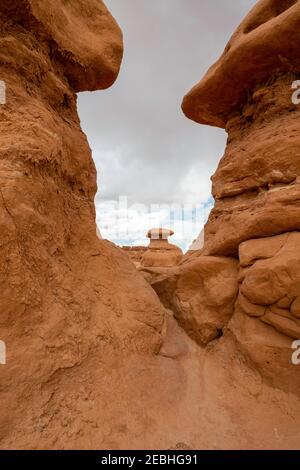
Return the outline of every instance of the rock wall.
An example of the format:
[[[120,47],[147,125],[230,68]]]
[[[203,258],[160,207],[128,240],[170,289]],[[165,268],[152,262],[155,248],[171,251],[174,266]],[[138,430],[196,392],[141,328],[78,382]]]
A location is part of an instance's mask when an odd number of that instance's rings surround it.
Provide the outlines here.
[[[237,307],[249,316],[258,318],[262,321],[294,339],[300,339],[300,262],[300,232],[294,232],[268,238],[250,240],[240,245],[240,292]]]
[[[271,236],[300,229],[299,208],[295,202],[299,200],[300,190],[300,170],[299,155],[300,134],[299,129],[300,107],[292,103],[292,84],[296,79],[297,73],[271,73],[268,81],[249,93],[250,97],[243,107],[230,115],[226,128],[228,132],[228,141],[225,153],[213,178],[213,193],[216,203],[206,227],[206,253],[237,256],[239,245],[244,241],[255,238]]]
[[[108,242],[99,240],[96,234],[94,198],[96,190],[96,172],[87,140],[81,129],[76,107],[76,92],[106,88],[116,79],[122,58],[122,35],[118,26],[100,0],[66,2],[59,0],[44,2],[37,0],[2,0],[0,7],[0,78],[6,82],[7,102],[0,109],[0,275],[1,297],[0,336],[7,346],[7,365],[1,367],[1,385],[0,442],[2,448],[74,446],[84,434],[89,434],[93,426],[83,419],[84,425],[77,425],[78,416],[83,416],[86,397],[95,392],[93,385],[112,365],[106,365],[114,349],[150,354],[159,352],[165,312],[154,293],[121,251]],[[92,406],[106,406],[100,391]],[[69,429],[64,442],[60,442],[64,425]],[[89,367],[97,356],[98,362],[94,372]]]
[[[133,263],[136,267],[140,267],[143,255],[147,249],[146,247],[142,246],[123,246],[122,249]]]
[[[196,259],[192,259],[188,262],[159,277],[152,277],[150,283],[167,309],[172,310],[178,322],[190,337],[200,345],[206,345],[222,335],[233,313],[238,291],[238,264],[236,260],[224,257],[217,257],[201,256]]]
[[[183,109],[188,116],[199,122],[205,122],[226,128],[228,139],[225,153],[212,179],[215,204],[205,228],[204,255],[236,257],[240,262],[240,277],[239,296],[236,309],[263,321],[288,337],[298,339],[300,334],[297,315],[297,293],[299,289],[297,255],[300,245],[297,230],[300,230],[299,192],[300,172],[299,157],[300,129],[299,124],[300,108],[292,99],[294,83],[299,76],[299,39],[296,32],[300,24],[300,5],[298,1],[261,0],[249,14],[234,34],[219,61],[212,67],[204,78],[184,99]]]
[[[272,242],[261,256],[260,241],[236,239],[225,252],[237,258],[196,255],[182,261],[167,296],[163,304],[122,250],[96,236],[94,198],[96,187],[96,174],[87,140],[81,130],[76,108],[76,92],[106,88],[116,79],[122,55],[121,31],[100,0],[48,0],[2,0],[0,7],[0,79],[7,83],[7,104],[0,107],[0,279],[1,291],[0,338],[7,344],[7,364],[0,367],[0,449],[252,449],[297,449],[299,445],[298,417],[300,413],[299,374],[291,363],[290,337],[269,326],[268,309],[276,316],[277,325],[287,318],[298,326],[297,273],[290,259],[298,234],[292,233],[278,243]],[[276,27],[263,33],[262,37],[282,34],[290,48],[286,55],[295,53],[299,28],[298,4],[282,16],[279,2],[262,0],[258,5],[259,15],[249,16],[247,27],[266,21],[277,11]],[[234,113],[241,95],[224,68],[225,108],[209,115],[218,117],[217,124],[224,125],[225,115]],[[282,42],[268,40],[262,56],[260,81],[266,84],[264,65],[279,61],[278,55],[269,54],[269,47],[281,48]],[[233,307],[238,290],[238,251],[241,265],[239,303],[246,299],[247,311]],[[253,296],[252,282],[262,279],[267,288]],[[198,331],[208,320],[213,336],[204,338]],[[276,264],[280,273],[280,286],[273,286],[273,268]],[[266,307],[261,320],[248,315],[256,307],[260,311]],[[253,79],[248,70],[250,60],[236,70]],[[198,116],[199,106],[191,101],[191,110]],[[213,246],[226,246],[219,240],[210,238]],[[174,291],[178,300],[178,309],[173,312]]]

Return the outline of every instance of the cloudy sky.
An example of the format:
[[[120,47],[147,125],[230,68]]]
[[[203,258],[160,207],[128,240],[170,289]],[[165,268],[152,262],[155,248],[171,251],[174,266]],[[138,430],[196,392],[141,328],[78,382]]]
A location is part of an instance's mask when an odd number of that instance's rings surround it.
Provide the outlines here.
[[[199,125],[185,118],[181,110],[181,102],[184,95],[204,74],[208,68],[220,55],[234,30],[256,1],[248,0],[105,0],[106,4],[120,25],[124,33],[125,53],[120,75],[115,85],[109,90],[91,93],[82,93],[79,97],[79,110],[83,128],[87,134],[98,170],[97,221],[103,237],[122,245],[146,244],[145,234],[149,228],[156,226],[175,227],[175,235],[172,241],[186,249],[202,228],[212,204],[210,175],[214,172],[225,147],[226,135],[222,130]]]

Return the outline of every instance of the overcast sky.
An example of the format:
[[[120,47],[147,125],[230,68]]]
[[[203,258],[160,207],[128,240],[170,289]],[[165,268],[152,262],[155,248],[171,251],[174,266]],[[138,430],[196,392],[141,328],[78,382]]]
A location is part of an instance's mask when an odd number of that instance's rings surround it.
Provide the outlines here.
[[[173,241],[186,249],[201,229],[211,206],[211,184],[210,179],[223,153],[227,136],[222,130],[199,125],[185,118],[181,110],[181,102],[184,95],[202,76],[223,51],[229,38],[244,16],[257,1],[249,0],[105,0],[106,4],[123,30],[125,51],[121,72],[115,85],[110,90],[79,94],[79,110],[83,128],[89,139],[98,172],[99,191],[96,198],[97,221],[103,236],[119,244],[146,244],[145,233],[154,225],[170,225],[182,218],[179,210],[168,210],[168,204],[193,204],[194,210],[186,209],[184,223],[178,225]],[[126,211],[125,197],[127,197],[129,210]],[[169,221],[169,211],[173,217]]]

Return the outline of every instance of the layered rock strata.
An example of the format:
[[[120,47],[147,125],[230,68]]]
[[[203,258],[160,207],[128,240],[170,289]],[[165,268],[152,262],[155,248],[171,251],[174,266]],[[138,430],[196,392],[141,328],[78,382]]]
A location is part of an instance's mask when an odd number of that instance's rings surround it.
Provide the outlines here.
[[[240,260],[240,292],[236,309],[258,318],[290,338],[300,337],[297,317],[292,313],[297,311],[297,293],[299,289],[297,255],[300,245],[297,230],[300,230],[300,166],[299,162],[300,132],[299,122],[300,107],[295,99],[295,90],[300,71],[299,49],[300,3],[296,1],[261,0],[249,14],[234,34],[219,61],[212,67],[204,78],[184,99],[183,109],[187,116],[199,122],[225,127],[228,134],[226,151],[212,179],[215,204],[205,228],[205,244],[203,250],[203,255],[236,257]]]

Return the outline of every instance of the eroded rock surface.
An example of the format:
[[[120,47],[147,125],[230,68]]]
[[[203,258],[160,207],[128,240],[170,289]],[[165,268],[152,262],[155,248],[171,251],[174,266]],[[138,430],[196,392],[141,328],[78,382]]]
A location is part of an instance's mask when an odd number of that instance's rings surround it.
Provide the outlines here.
[[[144,268],[170,268],[179,264],[183,257],[182,250],[177,246],[173,244],[169,243],[168,238],[174,234],[174,232],[170,230],[159,228],[161,229],[153,229],[149,230],[147,235],[150,240],[149,246],[143,255],[141,259],[141,266]]]
[[[25,448],[86,445],[84,436],[89,436],[93,427],[84,411],[86,400],[90,409],[105,406],[102,392],[96,391],[96,382],[109,373],[113,349],[151,354],[157,353],[161,346],[165,311],[152,290],[121,251],[108,242],[98,239],[96,232],[94,198],[96,190],[96,172],[87,141],[81,130],[76,107],[76,91],[106,87],[116,79],[122,56],[122,36],[119,28],[102,2],[97,0],[66,2],[60,0],[45,2],[34,0],[2,1],[0,7],[1,80],[6,82],[7,102],[0,107],[0,254],[1,260],[0,275],[1,297],[0,337],[7,345],[7,365],[1,367],[0,402],[0,447]],[[64,442],[60,440],[65,426],[69,429]],[[101,420],[101,411],[95,421]]]
[[[212,179],[215,204],[205,228],[205,243],[202,251],[193,255],[200,259],[202,255],[236,257],[239,261],[239,293],[234,313],[228,325],[228,332],[232,333],[237,343],[264,378],[269,380],[272,386],[295,392],[299,386],[299,375],[291,363],[290,355],[292,339],[300,339],[298,298],[299,292],[300,207],[299,190],[300,173],[299,158],[300,130],[299,124],[300,108],[293,96],[298,83],[300,68],[299,49],[300,1],[260,0],[233,35],[220,59],[211,68],[203,79],[186,96],[183,102],[183,109],[186,115],[195,121],[226,128],[228,139],[225,153]]]
[[[190,118],[199,123],[222,127],[226,127],[232,113],[246,104],[249,91],[255,89],[259,83],[268,82],[273,71],[278,70],[297,70],[300,64],[299,51],[299,36],[300,8],[298,0],[260,0],[242,22],[232,36],[219,60],[211,67],[205,76],[185,97],[183,103],[183,112]]]
[[[201,345],[206,344],[222,335],[225,327],[233,314],[235,302],[238,291],[238,264],[236,260],[228,258],[201,256],[199,258],[177,268],[173,272],[152,281],[151,285],[157,293],[165,306],[173,311],[178,322],[191,338]]]
[[[294,339],[300,339],[300,232],[294,232],[268,238],[247,241],[240,245],[240,261],[241,269],[240,278],[241,284],[238,304],[238,308],[248,315],[255,317],[272,326],[280,332]]]
[[[147,248],[143,246],[123,246],[122,249],[127,255],[132,262],[137,268],[141,267],[141,264],[142,258]]]
[[[122,54],[122,43],[120,30],[100,0],[48,0],[2,0],[0,6],[0,79],[7,83],[7,104],[0,107],[0,258],[1,311],[0,316],[0,338],[7,344],[7,364],[0,367],[0,449],[233,449],[283,449],[299,447],[299,432],[297,418],[300,414],[298,371],[290,362],[290,337],[238,309],[230,318],[237,289],[237,259],[193,255],[176,267],[175,287],[168,290],[172,303],[176,292],[183,321],[176,321],[168,303],[163,304],[122,250],[96,236],[94,197],[96,189],[96,175],[87,141],[81,130],[76,108],[76,91],[106,88],[116,78]],[[261,259],[261,250],[254,245],[251,257],[240,248],[241,257],[254,273],[261,262],[280,263],[293,273],[288,256],[283,259],[270,249],[267,259]],[[190,338],[181,326],[192,336],[207,319],[219,330],[229,320],[222,337],[205,347]],[[282,298],[280,308],[287,309],[294,315],[299,309]],[[259,4],[265,12],[273,11],[274,1],[264,1]],[[285,31],[291,27],[284,16],[277,16]],[[237,258],[241,239],[230,245]],[[285,278],[284,291],[289,296],[292,286]],[[253,305],[245,275],[246,294]],[[230,113],[236,106],[230,97]],[[261,297],[258,305],[264,307],[265,297]],[[269,28],[277,34],[281,28]],[[228,84],[233,76],[225,75]]]
[[[299,229],[300,225],[299,205],[300,195],[300,172],[299,155],[300,135],[299,128],[300,106],[293,104],[291,86],[297,74],[276,74],[271,72],[269,82],[259,86],[252,92],[252,96],[242,109],[232,115],[227,123],[228,141],[226,151],[213,178],[213,192],[216,202],[206,227],[206,253],[237,256],[239,244],[250,239],[275,235]]]

